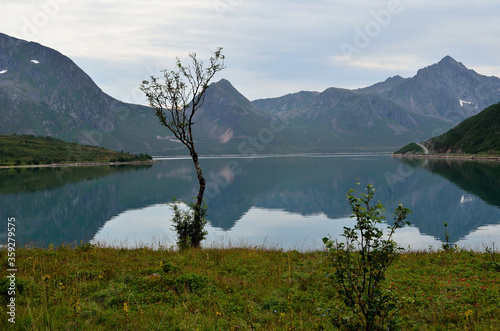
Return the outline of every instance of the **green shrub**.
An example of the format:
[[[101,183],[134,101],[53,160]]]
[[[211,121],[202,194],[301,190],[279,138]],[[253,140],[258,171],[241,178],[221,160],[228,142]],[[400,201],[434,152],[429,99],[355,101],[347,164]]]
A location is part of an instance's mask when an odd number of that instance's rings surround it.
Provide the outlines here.
[[[206,205],[201,207],[200,223],[195,223],[195,215],[194,206],[191,204],[189,210],[182,210],[178,203],[173,203],[174,217],[172,220],[174,229],[177,234],[177,244],[180,249],[186,249],[194,246],[192,238],[199,238],[200,243],[205,238],[208,233],[204,228],[207,222],[206,217],[207,208]]]
[[[356,223],[353,229],[345,227],[342,235],[347,241],[343,244],[325,237],[323,241],[328,251],[328,257],[332,267],[329,276],[333,285],[340,295],[345,305],[357,315],[359,324],[351,326],[357,329],[374,330],[394,327],[398,323],[397,310],[397,300],[389,288],[384,287],[385,274],[388,268],[398,255],[398,248],[392,237],[396,230],[409,223],[403,221],[411,211],[399,204],[394,213],[395,224],[388,227],[389,231],[388,238],[384,239],[383,230],[376,226],[386,219],[383,215],[385,208],[381,203],[371,205],[375,190],[372,185],[368,185],[365,193],[361,193],[360,197],[355,196],[356,190],[350,190],[347,195]]]

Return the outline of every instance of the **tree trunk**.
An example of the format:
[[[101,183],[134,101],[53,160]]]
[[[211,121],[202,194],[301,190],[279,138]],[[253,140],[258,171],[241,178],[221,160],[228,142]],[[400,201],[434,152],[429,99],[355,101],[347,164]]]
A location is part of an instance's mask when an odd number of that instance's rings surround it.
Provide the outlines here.
[[[206,185],[206,181],[203,176],[202,170],[199,164],[198,160],[198,156],[196,152],[193,147],[191,153],[192,159],[195,167],[199,184],[199,190],[197,196],[196,203],[194,207],[194,219],[195,233],[191,239],[192,241],[192,247],[199,248],[204,237],[203,232],[204,231],[202,221],[203,223],[202,214],[203,198]]]

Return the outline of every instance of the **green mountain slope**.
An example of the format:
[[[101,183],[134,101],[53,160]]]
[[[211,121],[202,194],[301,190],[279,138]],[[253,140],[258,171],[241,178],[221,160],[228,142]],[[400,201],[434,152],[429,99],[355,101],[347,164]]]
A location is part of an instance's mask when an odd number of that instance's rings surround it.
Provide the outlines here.
[[[431,151],[438,153],[492,154],[500,154],[500,102],[487,108],[478,114],[465,120],[454,128],[442,135],[433,138],[423,143]]]
[[[29,135],[16,135],[10,136],[4,135],[0,135],[0,166],[31,164],[35,165],[66,162],[108,162],[112,160],[121,162],[130,161],[145,161],[150,158],[146,155],[142,154],[137,156],[129,153],[111,151],[101,147],[91,146],[85,146],[74,143],[68,143],[52,137],[37,137]]]
[[[495,155],[500,154],[500,102],[487,108],[478,114],[465,120],[458,125],[442,135],[432,138],[422,143],[423,146],[427,147],[430,153],[449,154],[490,154]],[[407,153],[418,154],[422,154],[421,147],[416,144],[412,143],[395,152],[395,154],[403,154]]]

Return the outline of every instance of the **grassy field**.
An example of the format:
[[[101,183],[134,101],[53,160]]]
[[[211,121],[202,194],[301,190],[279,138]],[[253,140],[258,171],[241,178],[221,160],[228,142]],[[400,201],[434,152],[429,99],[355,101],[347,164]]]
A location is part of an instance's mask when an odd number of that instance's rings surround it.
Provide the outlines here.
[[[137,155],[121,152],[112,151],[101,147],[80,145],[75,143],[70,143],[51,137],[40,137],[29,135],[0,135],[0,166],[25,165],[34,165],[58,163],[81,162],[118,162],[145,161],[149,159],[148,155],[141,154]]]
[[[84,244],[74,247],[64,246],[56,249],[18,248],[15,253],[16,265],[15,324],[10,323],[6,305],[10,302],[7,253],[3,250],[1,257],[0,329],[35,330],[329,330],[344,329],[349,320],[355,318],[341,302],[325,275],[329,272],[326,252],[300,253],[296,251],[269,250],[256,248],[204,249],[182,251],[142,248],[132,250],[107,248]],[[491,253],[477,253],[466,251],[403,252],[389,270],[386,285],[400,300],[401,330],[497,330],[500,323],[500,271]]]

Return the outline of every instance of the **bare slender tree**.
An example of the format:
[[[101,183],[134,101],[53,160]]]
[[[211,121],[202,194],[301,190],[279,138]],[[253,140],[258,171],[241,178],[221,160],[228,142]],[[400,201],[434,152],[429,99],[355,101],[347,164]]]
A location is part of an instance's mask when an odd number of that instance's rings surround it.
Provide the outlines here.
[[[198,158],[198,154],[195,149],[192,128],[194,124],[193,118],[197,110],[202,106],[209,83],[216,73],[225,68],[224,61],[225,57],[221,52],[223,48],[218,48],[209,60],[209,65],[205,68],[204,61],[198,60],[195,53],[188,54],[192,61],[190,65],[184,67],[178,58],[176,71],[163,70],[164,82],[160,82],[158,77],[151,76],[151,81],[143,81],[141,87],[161,124],[169,129],[179,141],[187,147],[195,167],[199,184],[199,190],[193,208],[194,214],[192,224],[188,226],[193,230],[189,232],[189,237],[182,240],[188,239],[191,247],[199,247],[206,234],[203,228],[206,222],[204,218],[205,212],[203,205],[203,199],[206,183]]]

